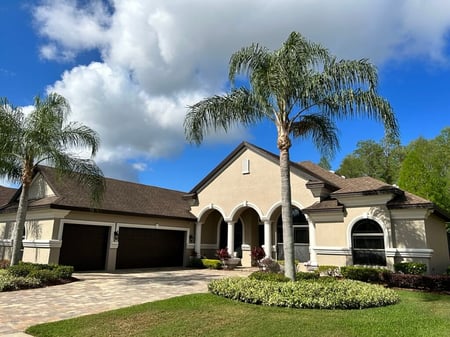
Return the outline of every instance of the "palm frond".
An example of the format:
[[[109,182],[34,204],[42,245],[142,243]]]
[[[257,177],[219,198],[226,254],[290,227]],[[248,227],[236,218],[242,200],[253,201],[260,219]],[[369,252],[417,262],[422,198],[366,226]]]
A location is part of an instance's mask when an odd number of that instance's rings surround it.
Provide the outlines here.
[[[253,95],[245,88],[234,90],[229,94],[220,96],[218,95],[202,100],[194,105],[190,106],[184,122],[184,127],[186,134],[186,138],[190,141],[199,144],[210,129],[215,130],[222,129],[226,131],[235,124],[250,125],[262,119],[264,116],[265,107],[261,106],[255,99]]]
[[[339,143],[337,127],[334,121],[330,118],[321,114],[311,114],[303,116],[299,121],[293,122],[291,127],[292,133],[295,138],[301,138],[305,139],[311,137],[315,146],[319,149],[322,154],[328,158],[332,158],[334,154],[339,147]]]

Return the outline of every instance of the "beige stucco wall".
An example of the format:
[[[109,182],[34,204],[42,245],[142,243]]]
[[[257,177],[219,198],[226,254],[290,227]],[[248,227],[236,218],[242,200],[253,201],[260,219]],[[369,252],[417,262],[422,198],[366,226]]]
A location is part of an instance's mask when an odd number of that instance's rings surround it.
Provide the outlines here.
[[[241,207],[250,207],[261,213],[261,216],[268,216],[271,210],[280,203],[281,188],[280,181],[280,173],[278,164],[272,162],[248,149],[247,149],[233,161],[212,181],[202,190],[198,194],[198,198],[199,202],[198,206],[192,207],[192,213],[198,216],[203,211],[211,207],[211,206],[220,210],[225,218],[230,218],[234,215],[233,220],[237,220],[238,215],[234,212]],[[294,203],[298,203],[303,207],[309,206],[316,200],[305,185],[308,179],[291,174],[292,196]],[[249,174],[242,174],[242,160],[249,160]]]
[[[423,219],[395,219],[393,222],[394,233],[395,237],[395,248],[427,248],[427,243],[425,223]]]
[[[438,216],[432,214],[426,221],[426,234],[427,240],[430,244],[429,245],[433,250],[433,254],[430,259],[429,266],[429,272],[433,274],[435,273],[440,274],[445,273],[447,267],[450,266],[450,261],[447,238],[447,234],[445,225],[442,221]]]

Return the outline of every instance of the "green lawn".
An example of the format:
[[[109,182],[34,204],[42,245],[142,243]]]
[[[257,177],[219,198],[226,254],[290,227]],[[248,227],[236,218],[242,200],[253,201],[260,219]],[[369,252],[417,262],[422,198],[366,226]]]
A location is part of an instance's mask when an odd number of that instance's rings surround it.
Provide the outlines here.
[[[331,337],[338,336],[353,336],[357,337],[370,336],[402,336],[415,337],[450,336],[450,296],[400,290],[401,302],[396,305],[385,307],[360,310],[313,310],[266,307],[236,302],[209,294],[199,294],[184,296],[83,317],[35,326],[26,331],[35,336],[68,336],[72,337],[133,336],[193,336],[197,337],[210,336],[218,337],[229,336],[309,336]]]

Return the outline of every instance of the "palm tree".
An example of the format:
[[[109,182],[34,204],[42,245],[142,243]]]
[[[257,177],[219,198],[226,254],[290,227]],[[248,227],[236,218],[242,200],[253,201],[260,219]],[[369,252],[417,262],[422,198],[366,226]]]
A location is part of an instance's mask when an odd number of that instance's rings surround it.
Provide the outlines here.
[[[232,85],[231,93],[209,97],[189,107],[184,123],[187,140],[200,144],[205,134],[212,130],[221,129],[226,131],[235,124],[250,125],[267,118],[275,124],[277,131],[277,144],[280,154],[281,193],[285,267],[285,275],[291,279],[295,279],[294,251],[291,203],[290,168],[289,151],[291,147],[291,137],[310,138],[324,155],[332,155],[339,146],[335,121],[342,118],[365,116],[383,122],[386,130],[398,137],[398,128],[396,119],[389,103],[377,94],[377,70],[368,60],[338,60],[326,49],[318,44],[309,41],[298,33],[292,32],[279,50],[271,51],[257,44],[253,44],[234,53],[230,58],[229,79]],[[248,85],[236,86],[236,78],[242,74],[248,76]]]
[[[100,202],[104,189],[104,181],[102,172],[92,159],[98,150],[99,142],[98,135],[91,129],[77,122],[67,122],[67,118],[70,112],[70,106],[65,98],[55,93],[51,93],[43,100],[36,96],[34,102],[34,110],[27,115],[19,108],[11,106],[6,98],[0,99],[0,175],[13,182],[21,184],[19,202],[13,234],[13,243],[11,265],[17,264],[20,259],[20,252],[28,204],[29,191],[36,166],[43,162],[54,166],[59,175],[77,179],[83,184],[90,188],[94,202]],[[88,159],[81,158],[73,151],[79,148],[89,148],[92,157]]]

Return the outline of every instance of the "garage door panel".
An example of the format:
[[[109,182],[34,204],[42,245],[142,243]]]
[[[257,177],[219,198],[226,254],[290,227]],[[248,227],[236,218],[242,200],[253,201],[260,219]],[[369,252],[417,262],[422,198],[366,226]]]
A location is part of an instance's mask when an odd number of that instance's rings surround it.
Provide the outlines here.
[[[61,250],[60,253],[59,264],[69,265],[74,266],[75,271],[101,270],[105,269],[108,239],[109,237],[110,227],[106,226],[100,226],[76,224],[64,224]]]
[[[131,228],[121,227],[119,237],[119,246],[117,256],[116,268],[144,268],[165,267],[182,266],[183,262],[185,233],[184,231]]]

